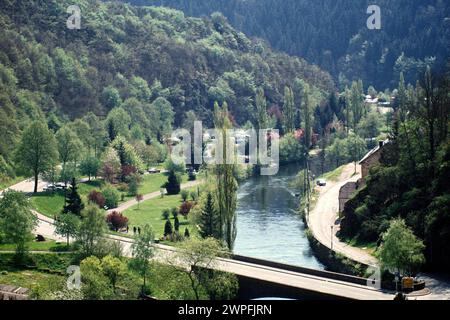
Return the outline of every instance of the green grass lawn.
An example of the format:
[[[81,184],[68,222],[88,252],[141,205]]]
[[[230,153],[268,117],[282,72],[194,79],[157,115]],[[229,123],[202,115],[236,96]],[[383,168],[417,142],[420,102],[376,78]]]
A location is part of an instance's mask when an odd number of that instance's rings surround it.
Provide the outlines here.
[[[47,216],[52,218],[56,215],[60,213],[64,205],[64,193],[62,192],[48,193],[50,192],[44,192],[33,195],[31,202],[34,208],[40,213]]]
[[[167,176],[164,174],[148,174],[150,175],[145,175],[142,180],[142,184],[139,189],[139,193],[144,194],[153,193],[151,192],[159,191],[161,187],[167,180]]]
[[[32,196],[31,201],[34,208],[40,213],[52,218],[56,215],[60,213],[63,208],[64,204],[64,191],[56,191],[54,192],[41,192],[36,194]],[[95,189],[99,189],[103,186],[104,182],[96,180],[98,181],[93,181],[82,183],[77,184],[78,191],[84,203],[87,203],[87,196],[91,191]]]
[[[139,189],[139,193],[144,195],[147,194],[155,192],[160,190],[161,186],[162,185],[167,182],[167,178],[168,178],[167,174],[161,173],[157,174],[154,174],[144,175],[142,180],[142,184]],[[182,174],[182,182],[180,183],[184,183],[188,181],[188,177],[185,173],[183,176]]]
[[[132,234],[132,230],[134,226],[138,226],[142,227],[148,224],[153,228],[156,237],[159,238],[163,236],[165,221],[162,216],[162,211],[165,209],[170,209],[173,207],[179,207],[182,202],[180,195],[166,196],[163,198],[157,198],[149,200],[140,204],[139,209],[137,205],[132,207],[122,213],[129,219],[130,233]],[[189,229],[191,236],[196,234],[196,228],[190,224],[189,220],[186,220],[183,216],[179,215],[180,227],[180,233],[183,234],[186,227]],[[171,216],[172,225],[173,223],[173,217]]]
[[[39,286],[43,286],[56,280],[62,281],[65,277],[35,270],[13,270],[15,271],[0,272],[0,284],[14,285],[14,286],[27,288],[32,290],[37,288]]]
[[[41,192],[32,196],[31,201],[34,208],[39,212],[51,218],[60,213],[64,205],[64,191],[57,191],[55,192]],[[167,175],[162,173],[160,174],[152,174],[143,176],[142,184],[139,189],[139,193],[143,194],[143,195],[158,191],[160,190],[161,185],[167,181]],[[95,180],[77,184],[79,193],[84,203],[86,204],[88,194],[93,190],[101,190],[104,185],[104,182],[100,180]],[[135,198],[125,194],[123,201],[127,201]],[[186,182],[188,178],[186,174],[182,176],[182,183]]]
[[[167,182],[167,174],[163,173],[156,174],[150,174],[142,176],[142,183],[138,190],[139,194],[146,195],[160,190],[162,185]],[[135,197],[124,192],[123,202],[129,201]],[[181,183],[184,183],[188,181],[188,177],[187,174],[183,174]]]
[[[362,242],[356,239],[342,239],[344,242],[353,247],[356,247],[361,249],[365,251],[374,257],[377,246],[376,242]]]

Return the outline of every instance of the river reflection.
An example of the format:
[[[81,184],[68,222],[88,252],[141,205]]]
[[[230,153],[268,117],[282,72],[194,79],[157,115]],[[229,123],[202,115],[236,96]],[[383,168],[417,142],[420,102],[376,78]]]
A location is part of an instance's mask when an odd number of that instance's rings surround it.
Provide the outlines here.
[[[254,177],[242,184],[238,191],[237,224],[237,236],[234,251],[237,254],[315,269],[324,269],[313,255],[305,233],[305,225],[296,210],[298,206],[299,199],[294,196],[295,190],[290,188],[290,183],[295,177],[301,167],[291,165],[281,169],[277,176],[269,177]]]

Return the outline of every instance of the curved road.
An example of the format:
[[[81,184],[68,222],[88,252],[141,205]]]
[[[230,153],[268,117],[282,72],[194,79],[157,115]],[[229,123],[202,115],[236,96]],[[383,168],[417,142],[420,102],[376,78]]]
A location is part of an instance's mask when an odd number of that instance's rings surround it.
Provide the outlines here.
[[[357,174],[354,176],[354,164],[349,164],[344,167],[343,171],[337,182],[328,181],[326,187],[317,187],[320,194],[315,206],[308,218],[308,225],[314,236],[318,241],[327,247],[331,249],[331,239],[333,239],[333,250],[350,258],[355,261],[368,265],[375,266],[379,265],[377,259],[365,251],[359,248],[351,246],[341,241],[336,235],[340,227],[338,219],[339,197],[339,189],[348,182],[357,181],[361,176],[361,169],[359,165],[357,167]],[[425,273],[421,273],[417,277],[425,281],[430,292],[425,292],[416,296],[412,295],[408,299],[413,300],[450,300],[450,279],[446,276]],[[333,224],[333,233],[330,231]]]
[[[237,275],[264,281],[274,282],[275,283],[321,293],[328,295],[358,300],[393,300],[393,295],[389,293],[379,291],[369,287],[331,279],[295,272],[233,260],[231,259],[217,258],[212,266],[217,270],[233,273]],[[65,239],[54,235],[53,220],[36,212],[39,219],[39,224],[35,231],[49,238],[65,241]],[[163,245],[155,245],[157,252],[156,260],[172,264],[176,263],[176,257],[177,249],[175,248]],[[133,239],[112,235],[108,237],[119,242],[121,242],[125,256],[131,257],[131,247]]]
[[[368,265],[376,266],[378,260],[365,251],[359,248],[353,247],[341,241],[336,235],[340,227],[338,219],[339,201],[339,192],[341,187],[347,183],[357,181],[361,176],[361,169],[359,165],[357,167],[357,174],[354,174],[354,164],[347,164],[344,168],[337,182],[327,181],[327,186],[323,187],[316,187],[319,192],[319,197],[314,208],[312,209],[308,218],[308,225],[314,236],[319,242],[329,248],[333,245],[333,250],[350,258],[355,261]]]
[[[274,268],[228,259],[218,258],[214,263],[214,268],[218,270],[229,272],[239,275],[263,281],[268,281],[281,284],[286,286],[290,286],[334,296],[360,300],[392,300],[393,296],[391,294],[375,290],[373,288],[311,275]],[[35,211],[34,212],[39,220],[38,226],[36,227],[35,232],[49,238],[64,242],[65,238],[55,235],[54,220]],[[175,259],[176,249],[162,245],[155,245],[158,253],[156,259],[164,262],[174,263]],[[123,247],[124,255],[131,257],[131,251],[132,239],[115,235],[109,235],[108,237],[121,243]],[[124,203],[114,210],[122,211],[136,204],[137,200],[131,200]],[[160,196],[160,191],[148,194],[144,196],[144,201],[156,198]],[[190,188],[200,183],[200,181],[194,181],[182,185],[182,188]]]

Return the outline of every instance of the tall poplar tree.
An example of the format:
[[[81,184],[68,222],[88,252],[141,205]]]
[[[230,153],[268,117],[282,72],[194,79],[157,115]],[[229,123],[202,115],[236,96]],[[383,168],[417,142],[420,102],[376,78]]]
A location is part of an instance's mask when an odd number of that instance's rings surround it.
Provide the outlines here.
[[[308,151],[311,145],[312,125],[312,117],[311,106],[310,89],[308,84],[305,84],[303,90],[303,109],[302,107],[303,113],[304,126],[305,134],[305,147],[306,147]]]
[[[235,171],[235,164],[227,164],[225,158],[222,164],[215,164],[214,173],[217,181],[216,198],[217,207],[220,220],[219,238],[232,250],[237,233],[236,224],[237,182],[234,175]],[[226,157],[227,151],[226,134],[226,130],[232,128],[231,122],[229,118],[228,105],[224,102],[221,109],[216,102],[214,108],[215,109],[214,120],[215,126],[224,143],[222,145],[224,157]]]
[[[296,121],[294,106],[294,95],[292,89],[286,86],[284,90],[284,102],[283,109],[284,129],[285,133],[291,133],[295,131],[295,119]]]
[[[257,115],[257,129],[268,129],[268,122],[267,107],[267,103],[264,91],[262,88],[258,88],[256,94],[255,100]]]

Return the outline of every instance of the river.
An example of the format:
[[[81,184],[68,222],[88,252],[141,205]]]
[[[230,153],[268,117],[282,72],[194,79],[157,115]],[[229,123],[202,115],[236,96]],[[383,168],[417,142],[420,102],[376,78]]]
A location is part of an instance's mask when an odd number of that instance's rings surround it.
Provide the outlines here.
[[[269,177],[255,176],[240,185],[238,192],[237,219],[237,235],[233,252],[237,254],[315,269],[325,269],[314,256],[305,233],[305,226],[300,216],[296,211],[300,199],[295,197],[295,191],[290,187],[290,183],[301,168],[295,164],[281,168],[277,176]]]

